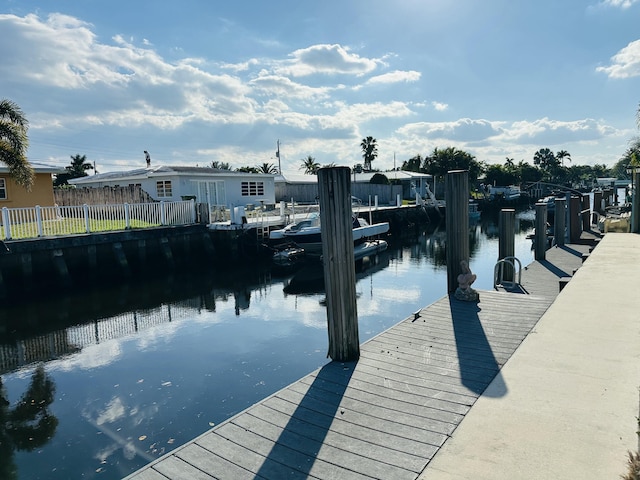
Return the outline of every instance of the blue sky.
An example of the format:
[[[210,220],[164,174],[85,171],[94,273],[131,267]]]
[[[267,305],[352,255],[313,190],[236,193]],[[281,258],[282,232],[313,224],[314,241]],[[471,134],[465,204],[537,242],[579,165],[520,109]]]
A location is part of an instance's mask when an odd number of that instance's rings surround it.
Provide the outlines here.
[[[639,132],[635,119],[640,101],[640,0],[402,0],[248,1],[182,0],[178,2],[72,0],[64,1],[0,0],[0,97],[18,102],[30,122],[29,160],[67,166],[71,155],[84,154],[102,172],[145,166],[143,150],[149,150],[153,165],[210,165],[212,161],[227,162],[233,167],[276,164],[276,141],[280,141],[283,173],[300,173],[301,160],[311,154],[319,163],[352,166],[363,161],[359,142],[368,135],[377,139],[379,155],[372,166],[385,171],[416,155],[428,155],[434,148],[457,147],[488,163],[503,163],[506,157],[530,162],[538,148],[569,151],[573,164],[614,164]]]

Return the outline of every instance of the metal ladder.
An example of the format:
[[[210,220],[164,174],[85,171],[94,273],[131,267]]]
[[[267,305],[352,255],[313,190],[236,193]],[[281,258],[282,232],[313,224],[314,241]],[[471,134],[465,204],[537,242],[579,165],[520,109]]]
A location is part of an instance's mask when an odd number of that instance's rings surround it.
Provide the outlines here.
[[[493,285],[496,290],[500,287],[507,289],[513,289],[521,286],[522,265],[519,259],[513,256],[509,256],[499,260],[494,267],[494,278]],[[504,280],[504,271],[505,265],[509,265],[513,272],[513,280]],[[517,282],[515,279],[517,273]]]

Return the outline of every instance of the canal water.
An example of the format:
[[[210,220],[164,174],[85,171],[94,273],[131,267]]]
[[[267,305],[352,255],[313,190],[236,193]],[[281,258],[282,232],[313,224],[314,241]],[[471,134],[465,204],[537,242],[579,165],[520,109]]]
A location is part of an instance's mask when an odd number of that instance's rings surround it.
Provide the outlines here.
[[[328,362],[326,316],[321,276],[311,271],[277,272],[266,265],[249,269],[217,270],[180,277],[155,278],[96,291],[80,291],[73,295],[44,298],[0,308],[0,478],[21,480],[50,479],[118,479],[132,472]],[[360,339],[362,343],[446,294],[445,230],[434,225],[410,238],[391,243],[387,251],[358,268],[356,289]],[[498,252],[498,219],[484,214],[481,220],[470,228],[471,269],[479,275],[474,288],[492,290],[494,267]],[[530,241],[525,238],[534,229],[533,211],[517,213],[516,255],[526,266],[534,260]]]

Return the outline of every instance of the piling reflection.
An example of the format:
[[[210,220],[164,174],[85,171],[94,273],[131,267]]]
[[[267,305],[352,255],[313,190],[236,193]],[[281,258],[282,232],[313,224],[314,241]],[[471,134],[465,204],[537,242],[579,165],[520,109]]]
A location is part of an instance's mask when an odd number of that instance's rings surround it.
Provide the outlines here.
[[[18,472],[13,458],[15,451],[32,451],[46,444],[54,435],[58,425],[58,419],[51,412],[49,407],[54,401],[55,386],[53,381],[46,373],[43,366],[39,365],[34,371],[28,389],[12,409],[0,376],[0,478],[9,480],[18,478]]]

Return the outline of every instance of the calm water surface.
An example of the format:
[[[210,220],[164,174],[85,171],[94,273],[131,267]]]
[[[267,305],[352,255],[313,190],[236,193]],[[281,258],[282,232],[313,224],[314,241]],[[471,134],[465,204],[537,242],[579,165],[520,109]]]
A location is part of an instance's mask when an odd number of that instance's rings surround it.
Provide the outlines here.
[[[266,267],[250,270],[228,271],[154,280],[0,309],[0,479],[117,479],[126,475],[328,362],[326,320],[323,287],[303,272],[280,276]],[[436,301],[446,294],[445,231],[437,229],[390,248],[358,273],[357,287],[360,341],[365,341],[404,319],[414,311]],[[471,231],[471,269],[479,275],[474,287],[491,290],[498,247],[496,220],[484,217]],[[525,238],[533,229],[533,212],[520,212],[515,254],[526,265],[532,262],[531,241]],[[20,401],[24,398],[36,398],[35,404]]]

